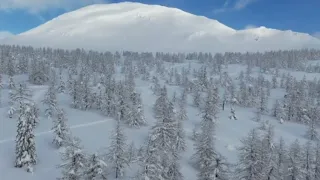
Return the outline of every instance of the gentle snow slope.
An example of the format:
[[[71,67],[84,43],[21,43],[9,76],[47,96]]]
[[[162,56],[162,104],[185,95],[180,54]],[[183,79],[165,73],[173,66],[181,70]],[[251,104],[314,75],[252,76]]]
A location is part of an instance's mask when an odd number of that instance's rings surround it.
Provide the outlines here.
[[[262,27],[238,31],[226,26],[219,22],[202,16],[196,16],[178,9],[155,5],[149,5],[138,3],[123,2],[123,3],[108,4],[102,5],[92,5],[60,16],[38,27],[9,39],[2,41],[2,43],[31,45],[38,46],[49,46],[63,48],[83,48],[101,50],[122,50],[145,51],[167,51],[171,52],[180,51],[186,52],[203,51],[215,52],[226,51],[256,51],[276,49],[284,49],[314,47],[320,47],[320,40],[306,34],[289,31],[283,31]]]

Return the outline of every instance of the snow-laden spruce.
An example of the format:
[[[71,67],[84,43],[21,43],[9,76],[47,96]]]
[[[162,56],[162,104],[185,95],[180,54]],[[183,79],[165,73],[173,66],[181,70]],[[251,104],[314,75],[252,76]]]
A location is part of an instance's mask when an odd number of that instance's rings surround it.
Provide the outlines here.
[[[16,154],[15,167],[21,168],[22,167],[26,167],[28,172],[33,172],[33,167],[37,162],[36,148],[35,141],[34,129],[36,126],[37,118],[38,118],[34,111],[32,110],[34,109],[33,104],[23,103],[22,102],[21,107],[19,114],[17,130],[17,134],[15,142],[16,142],[16,146],[15,150]]]
[[[254,180],[259,180],[263,179],[264,176],[263,171],[264,167],[262,166],[264,165],[261,159],[261,142],[259,138],[259,135],[256,129],[252,129],[249,133],[247,137],[241,139],[241,146],[236,149],[239,151],[239,160],[237,164],[235,169],[234,176],[235,179]]]
[[[102,159],[103,158],[99,157],[97,153],[93,153],[95,154],[90,155],[87,160],[87,163],[84,169],[84,175],[83,179],[86,180],[106,180],[107,178],[105,171],[108,166],[107,165]]]
[[[54,120],[52,129],[54,134],[53,144],[57,147],[59,148],[65,145],[70,141],[70,137],[71,137],[70,131],[67,125],[67,118],[64,110],[62,109],[58,109],[57,112],[57,116]]]
[[[55,114],[57,110],[57,94],[56,89],[54,85],[55,84],[50,84],[50,85],[45,95],[45,99],[41,102],[46,106],[45,113],[48,118],[48,119],[52,119],[52,118]]]
[[[65,149],[63,149],[61,153],[62,161],[62,163],[57,167],[61,169],[62,175],[59,179],[60,180],[78,180],[82,179],[83,176],[84,178],[84,170],[87,162],[85,152],[84,154],[83,148],[80,144],[81,142],[79,139],[74,137],[74,138],[69,139],[71,140],[67,142]]]
[[[18,87],[16,89],[15,86],[9,94],[10,100],[9,105],[10,103],[10,108],[8,113],[10,118],[11,117],[17,112],[15,111],[20,111],[22,104],[26,102],[26,103],[31,102],[32,93],[29,88],[28,88],[26,84],[24,84],[20,83]]]
[[[226,165],[225,167],[225,162],[221,162],[225,159],[216,151],[215,146],[214,132],[216,127],[217,122],[218,105],[217,107],[219,96],[218,98],[218,93],[216,89],[211,90],[213,91],[208,91],[205,106],[202,112],[201,131],[197,138],[197,140],[195,143],[195,153],[192,158],[194,165],[197,169],[199,171],[198,176],[198,180],[209,180],[213,179],[218,180],[224,180],[228,179],[228,169]]]
[[[121,128],[120,114],[119,112],[119,117],[117,121],[115,129],[112,134],[111,139],[112,140],[110,145],[108,149],[107,150],[106,158],[108,161],[109,165],[113,170],[114,178],[118,179],[124,176],[125,170],[126,167],[129,166],[129,161],[128,159],[126,150],[127,150],[126,137],[124,134],[122,126]]]

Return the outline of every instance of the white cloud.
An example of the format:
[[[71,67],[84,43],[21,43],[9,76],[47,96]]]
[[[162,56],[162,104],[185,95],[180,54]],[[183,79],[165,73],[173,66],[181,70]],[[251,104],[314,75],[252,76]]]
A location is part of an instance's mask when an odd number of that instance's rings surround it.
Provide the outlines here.
[[[248,25],[246,25],[244,29],[250,29],[257,28],[257,26],[250,24]]]
[[[232,6],[228,6],[231,4],[230,1],[231,0],[226,0],[223,6],[223,7],[216,9],[212,12],[217,13],[222,13],[227,11],[231,11],[240,10],[245,8],[255,2],[259,0],[235,0],[235,1]]]
[[[102,0],[0,0],[0,10],[10,11],[11,10],[19,9],[26,10],[31,13],[40,13],[46,11],[50,9],[61,9],[68,10],[72,9],[91,4],[100,3],[104,3],[104,1]]]
[[[320,31],[318,32],[316,32],[312,34],[313,36],[320,39]]]
[[[235,4],[234,5],[234,9],[238,10],[242,9],[255,2],[257,0],[237,0]]]
[[[5,38],[13,36],[14,34],[11,33],[7,31],[0,31],[0,40]]]

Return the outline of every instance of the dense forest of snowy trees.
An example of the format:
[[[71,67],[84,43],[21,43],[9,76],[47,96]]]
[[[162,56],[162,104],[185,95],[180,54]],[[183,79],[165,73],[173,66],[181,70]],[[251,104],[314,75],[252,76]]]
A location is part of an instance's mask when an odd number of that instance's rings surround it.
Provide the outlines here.
[[[135,162],[139,163],[140,167],[134,178],[142,180],[181,180],[185,178],[181,172],[180,161],[182,152],[189,148],[194,148],[195,152],[189,162],[198,171],[197,180],[315,180],[320,179],[320,146],[317,128],[320,123],[320,78],[312,80],[297,80],[289,73],[281,73],[280,69],[289,69],[309,72],[320,73],[320,63],[312,66],[306,62],[320,59],[320,51],[311,49],[257,53],[226,53],[213,55],[209,53],[171,54],[167,53],[109,52],[103,53],[78,49],[70,51],[59,49],[23,47],[19,46],[0,46],[0,102],[2,102],[1,90],[5,88],[10,89],[10,106],[7,116],[17,120],[16,153],[15,167],[24,167],[31,172],[38,161],[34,130],[38,124],[39,105],[32,101],[32,94],[27,84],[47,85],[48,89],[42,102],[46,109],[44,113],[52,123],[53,143],[56,148],[61,148],[62,164],[58,166],[61,170],[61,180],[78,180],[119,179],[126,176],[126,167]],[[78,138],[73,136],[67,124],[68,113],[58,106],[57,94],[67,94],[71,101],[70,107],[83,111],[93,111],[116,120],[110,146],[102,153],[87,154]],[[215,147],[215,132],[219,127],[218,111],[230,111],[230,120],[242,121],[236,115],[235,106],[254,108],[256,114],[253,120],[261,123],[261,127],[253,129],[245,138],[241,139],[241,146],[237,148],[238,154],[238,163],[233,165],[227,162],[227,158],[221,155]],[[307,125],[306,137],[309,141],[305,144],[298,142],[288,145],[282,140],[275,142],[273,126],[262,118],[267,115],[275,117],[280,123],[293,122]],[[136,89],[135,77],[150,82],[152,91],[157,98],[153,109],[156,122],[152,125],[145,116],[141,95]],[[194,147],[187,148],[184,122],[188,120],[186,106],[188,97],[192,102],[193,106],[198,109],[202,120],[194,127]],[[138,149],[128,143],[124,132],[126,128],[139,128],[150,125],[150,132],[144,145]],[[236,79],[230,77],[225,68],[231,64],[241,64],[247,67]],[[194,61],[200,62],[201,68],[190,67],[181,69],[173,68],[164,68],[165,63],[183,63]],[[272,109],[267,108],[271,89],[282,89],[286,95],[276,100]],[[182,90],[169,98],[166,86],[179,86]],[[16,82],[15,75],[28,75],[28,82]],[[115,78],[116,68],[120,68],[123,78]],[[8,84],[3,84],[2,75],[8,76]],[[253,70],[259,68],[259,76],[252,76]],[[265,78],[263,74],[272,74],[272,79]],[[155,70],[157,76],[150,74],[151,70]],[[212,78],[213,74],[219,78]]]

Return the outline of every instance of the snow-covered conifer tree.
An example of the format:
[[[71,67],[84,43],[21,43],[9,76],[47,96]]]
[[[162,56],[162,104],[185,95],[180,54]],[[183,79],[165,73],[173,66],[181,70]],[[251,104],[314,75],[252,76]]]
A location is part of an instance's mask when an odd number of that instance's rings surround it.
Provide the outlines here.
[[[268,112],[267,106],[268,100],[264,90],[261,88],[260,93],[259,99],[257,105],[258,103],[258,112],[259,110],[261,114]]]
[[[302,163],[301,165],[302,159],[302,154],[300,145],[298,140],[296,140],[291,146],[289,150],[289,154],[288,169],[288,178],[295,180],[303,179],[302,178]]]
[[[317,120],[320,119],[320,118],[319,114],[320,115],[319,111],[320,109],[315,107],[313,108],[311,108],[310,116],[310,120],[308,124],[308,128],[306,133],[306,137],[310,140],[319,140],[319,136],[317,130]]]
[[[63,109],[59,109],[58,111],[57,109],[57,118],[54,122],[52,130],[53,130],[54,134],[53,144],[54,144],[58,147],[60,147],[66,144],[66,142],[69,142],[70,140],[70,131],[66,123],[67,121],[67,119],[65,113]]]
[[[133,142],[128,146],[127,153],[127,158],[129,163],[135,162],[136,161],[138,157],[137,150],[135,147],[134,142]]]
[[[107,179],[104,172],[107,167],[107,164],[96,154],[98,153],[95,153],[88,157],[87,164],[84,169],[84,180],[105,180]]]
[[[55,87],[52,83],[49,87],[47,92],[46,92],[44,100],[42,102],[48,107],[45,110],[45,114],[47,115],[48,119],[51,119],[56,111],[57,102],[56,91]]]
[[[87,163],[85,153],[84,155],[83,149],[80,145],[80,140],[77,138],[73,138],[68,142],[67,142],[65,150],[61,153],[62,159],[62,163],[58,167],[62,169],[62,177],[57,179],[64,180],[79,180],[83,177],[86,164]]]
[[[199,180],[206,180],[214,177],[216,172],[215,169],[216,165],[217,153],[214,146],[214,129],[216,124],[216,120],[218,111],[218,97],[217,90],[214,89],[213,91],[208,91],[205,106],[202,112],[201,131],[195,145],[195,153],[192,158],[193,158],[195,162],[195,166],[199,168],[199,172],[198,177]]]
[[[155,116],[157,120],[156,124],[152,127],[151,134],[151,138],[150,140],[151,146],[157,149],[156,153],[160,158],[161,163],[162,167],[168,168],[168,164],[170,159],[172,158],[173,154],[172,154],[176,144],[177,124],[176,117],[174,111],[174,106],[172,102],[168,100],[166,89],[165,87],[161,89],[161,93],[156,102],[154,106]],[[162,169],[162,176],[165,177],[167,173],[168,169]]]
[[[13,89],[13,91],[11,91],[10,96],[10,100],[14,103],[19,103],[20,105],[20,102],[24,102],[25,101],[30,102],[31,100],[32,92],[31,94],[30,88],[29,90],[26,84],[22,84],[20,83],[18,87]]]
[[[60,79],[59,84],[57,90],[58,88],[58,93],[65,93],[66,89],[66,86],[64,81],[61,75],[60,74]]]
[[[162,175],[164,168],[162,165],[161,158],[161,154],[157,148],[157,146],[158,146],[154,140],[157,137],[153,137],[153,135],[150,135],[147,143],[146,150],[142,159],[142,166],[141,164],[142,169],[138,172],[137,179],[142,180],[162,180],[164,179]]]
[[[263,179],[263,169],[262,165],[263,165],[259,156],[261,151],[261,142],[259,138],[259,136],[256,129],[254,129],[249,132],[249,135],[245,138],[241,140],[242,145],[238,148],[239,154],[239,161],[236,166],[235,173],[235,178],[241,180],[239,179],[250,180],[259,180]]]
[[[318,141],[316,146],[315,155],[314,168],[313,166],[314,170],[314,180],[319,179],[320,179],[320,142]]]
[[[235,114],[235,111],[233,107],[231,107],[229,119],[233,120],[237,120],[237,118]]]
[[[272,88],[274,89],[278,87],[278,83],[277,78],[278,77],[274,76],[272,78]]]
[[[277,180],[286,180],[287,166],[286,166],[288,162],[287,152],[284,140],[281,136],[279,143],[276,147],[276,170]]]
[[[131,127],[135,127],[140,128],[138,127],[142,126],[146,124],[145,115],[144,117],[144,112],[142,104],[142,101],[139,93],[134,93],[136,92],[132,93],[131,98],[132,101],[130,109],[130,113],[128,116],[128,120],[127,118],[126,123]]]
[[[201,95],[198,89],[199,88],[195,89],[194,88],[193,95],[193,105],[196,107],[200,107],[201,103]]]
[[[176,129],[176,137],[175,148],[177,152],[181,152],[186,150],[185,133],[183,126],[183,122],[182,119],[177,118]]]
[[[313,163],[314,165],[314,153],[312,145],[313,144],[309,141],[307,141],[305,145],[301,154],[302,162],[302,167],[301,174],[302,172],[302,177],[307,180],[312,180],[312,179],[314,176]]]
[[[181,172],[181,168],[179,162],[178,163],[179,159],[179,156],[177,151],[175,150],[173,150],[173,157],[170,161],[169,165],[166,179],[169,180],[183,180],[184,178]]]
[[[15,85],[14,80],[12,76],[10,76],[9,79],[9,89],[14,89],[15,87]]]
[[[109,146],[108,151],[106,157],[110,165],[114,170],[115,178],[117,179],[124,176],[124,171],[126,166],[128,166],[129,161],[127,158],[126,154],[127,146],[126,141],[126,137],[121,126],[120,118],[120,114],[119,113],[119,118],[117,119],[117,123],[114,131],[111,137],[111,145]]]
[[[177,97],[176,92],[175,90],[172,97],[172,101],[171,99],[172,103],[174,103],[174,105],[177,101],[177,99],[176,95]]]
[[[276,180],[278,179],[278,175],[276,171],[278,167],[277,166],[276,151],[275,146],[273,142],[274,134],[274,127],[271,125],[270,125],[266,128],[266,132],[265,134],[262,138],[262,146],[260,158],[261,156],[262,158],[264,174],[265,179],[272,180],[272,179]]]
[[[21,106],[20,114],[19,115],[17,132],[16,141],[16,154],[15,167],[26,167],[28,172],[33,172],[32,164],[33,165],[35,165],[37,161],[36,151],[35,140],[34,132],[35,124],[37,116],[36,117],[32,110],[32,105],[25,103],[24,102]]]
[[[229,180],[229,175],[230,173],[229,168],[229,164],[227,162],[225,157],[220,154],[217,154],[217,156],[215,160],[214,172],[213,177],[214,180]]]

